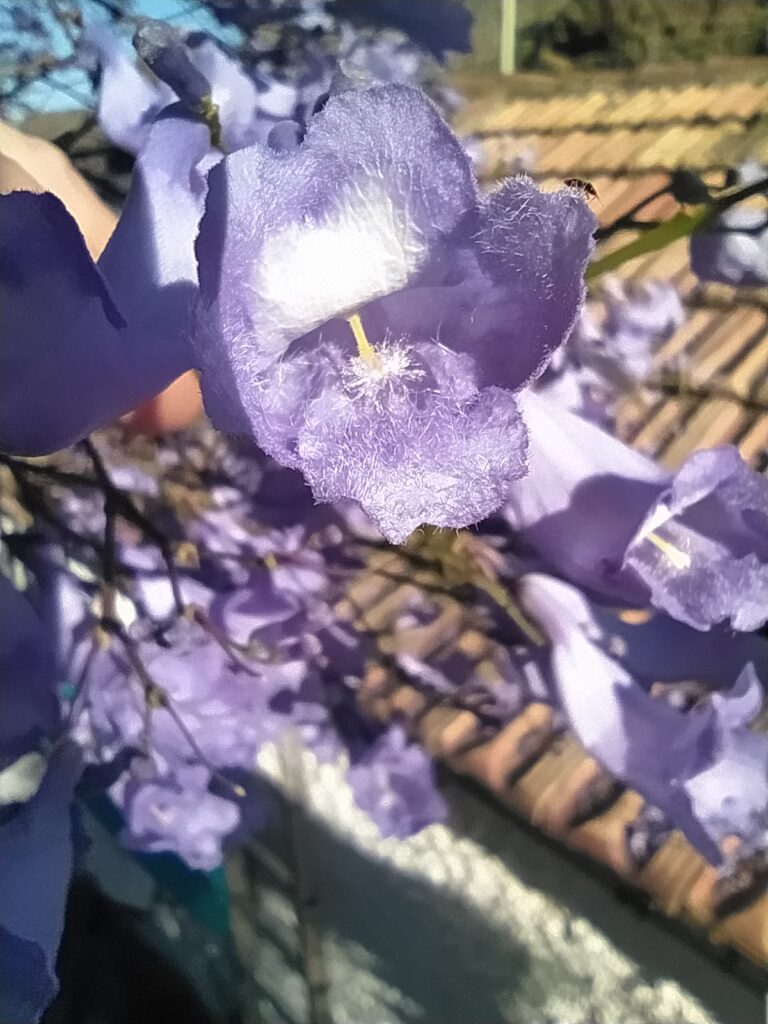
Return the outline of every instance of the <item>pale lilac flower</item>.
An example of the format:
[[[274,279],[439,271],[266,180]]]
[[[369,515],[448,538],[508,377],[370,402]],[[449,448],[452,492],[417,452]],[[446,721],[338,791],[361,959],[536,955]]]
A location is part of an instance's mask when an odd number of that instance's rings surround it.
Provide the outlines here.
[[[347,777],[358,805],[373,819],[384,835],[404,838],[413,834],[429,824],[446,820],[448,811],[447,805],[435,786],[433,762],[421,747],[409,740],[402,725],[395,723],[382,732],[358,754],[353,754]]]
[[[734,834],[748,844],[765,842],[768,828],[768,737],[749,731],[748,726],[760,709],[762,690],[751,661],[746,663],[735,680],[722,681],[726,688],[711,694],[701,706],[683,714],[661,699],[649,696],[622,663],[621,654],[610,651],[607,634],[597,621],[585,597],[573,587],[549,577],[532,574],[521,580],[521,595],[526,608],[543,627],[551,643],[550,669],[556,696],[577,736],[589,751],[620,780],[635,789],[670,819],[708,859],[717,864],[722,858],[721,841]],[[660,676],[666,671],[662,656],[658,668]]]
[[[529,390],[521,403],[532,436],[528,475],[515,484],[504,512],[507,522],[531,544],[551,568],[575,582],[610,597],[641,605],[649,603],[700,630],[729,619],[735,629],[748,631],[758,628],[768,615],[768,480],[748,468],[735,448],[727,446],[695,453],[673,474],[585,420]]]
[[[265,142],[272,126],[280,120],[293,117],[298,99],[297,88],[289,83],[262,80],[246,73],[235,59],[229,56],[213,40],[202,34],[183,35],[165,23],[146,19],[139,31],[139,49],[157,77],[152,77],[124,50],[121,40],[113,31],[102,25],[89,25],[82,34],[85,48],[95,51],[100,69],[98,116],[100,127],[115,146],[137,155],[146,143],[153,123],[164,109],[179,100],[194,110],[206,98],[216,107],[221,128],[221,143],[228,152],[258,142]]]
[[[584,308],[567,342],[559,351],[537,384],[539,393],[569,410],[608,427],[612,424],[617,402],[629,389],[638,385],[651,374],[655,352],[684,322],[685,314],[678,292],[668,282],[650,281],[628,288],[616,277],[603,284],[601,296],[605,307],[600,319],[591,308]]]

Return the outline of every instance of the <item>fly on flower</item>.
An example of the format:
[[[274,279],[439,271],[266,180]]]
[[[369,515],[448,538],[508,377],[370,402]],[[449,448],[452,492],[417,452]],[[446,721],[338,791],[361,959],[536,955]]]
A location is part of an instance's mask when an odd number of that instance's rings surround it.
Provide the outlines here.
[[[580,192],[590,200],[592,199],[599,200],[599,196],[597,190],[591,182],[582,178],[576,177],[564,179],[564,185]]]

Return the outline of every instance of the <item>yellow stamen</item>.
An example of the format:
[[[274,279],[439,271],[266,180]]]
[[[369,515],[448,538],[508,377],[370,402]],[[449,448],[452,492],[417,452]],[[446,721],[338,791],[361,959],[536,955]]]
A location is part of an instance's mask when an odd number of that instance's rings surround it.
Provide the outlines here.
[[[669,560],[675,569],[682,570],[686,570],[690,568],[691,564],[691,560],[690,556],[659,536],[658,534],[652,532],[647,535],[647,539],[657,547]]]
[[[271,571],[275,571],[278,567],[278,563],[277,559],[274,554],[268,553],[263,559],[265,566]]]
[[[350,317],[346,318],[349,325],[355,338],[359,356],[372,367],[380,368],[380,361],[378,355],[368,339],[359,314],[354,312]]]

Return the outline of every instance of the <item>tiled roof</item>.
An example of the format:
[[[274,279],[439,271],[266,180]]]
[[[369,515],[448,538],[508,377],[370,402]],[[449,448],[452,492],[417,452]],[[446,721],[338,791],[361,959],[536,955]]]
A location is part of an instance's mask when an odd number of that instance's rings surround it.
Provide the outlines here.
[[[406,717],[427,749],[457,772],[472,777],[518,814],[614,872],[625,882],[647,893],[660,909],[704,929],[713,943],[729,945],[759,965],[768,963],[768,894],[760,895],[757,875],[745,870],[740,892],[725,891],[715,871],[675,832],[641,871],[634,869],[624,834],[643,802],[635,792],[621,791],[572,737],[554,732],[550,709],[536,703],[494,736],[484,733],[479,718],[470,711],[435,703],[388,671],[383,663],[372,667],[361,689],[361,704],[371,715],[385,720],[397,712]],[[749,156],[768,161],[768,84],[735,80],[724,84],[579,89],[576,95],[473,101],[462,115],[460,127],[481,137],[489,178],[506,172],[519,153],[534,150],[533,174],[545,188],[560,187],[565,176],[589,177],[601,196],[594,210],[607,225],[667,181],[665,172],[681,166],[707,171],[716,184],[726,166]],[[689,270],[686,242],[624,265],[621,276],[673,280],[689,307],[689,319],[658,353],[659,368],[684,369],[688,391],[666,396],[644,392],[627,396],[619,418],[620,433],[673,468],[695,449],[735,441],[747,459],[757,465],[768,442],[768,417],[759,410],[768,400],[768,297],[765,292],[739,293],[727,288],[700,288]],[[471,660],[488,679],[499,678],[493,643],[468,609],[449,596],[440,597],[438,618],[428,624],[400,627],[418,576],[396,551],[377,553],[338,612],[362,628],[382,631],[382,655],[404,650],[437,664],[458,655]],[[651,219],[670,216],[678,207],[670,197],[661,197],[642,214]],[[632,236],[619,233],[607,244],[620,246]],[[414,582],[405,585],[392,578],[409,572]],[[715,392],[702,400],[701,388]]]
[[[594,208],[603,225],[610,224],[668,181],[667,172],[681,168],[697,170],[713,185],[721,184],[724,169],[750,157],[768,165],[768,81],[763,80],[699,84],[585,88],[581,83],[575,95],[470,101],[458,127],[480,137],[488,179],[508,173],[519,158],[533,158],[532,174],[545,189],[559,187],[566,176],[590,179],[600,197]],[[768,417],[760,409],[768,403],[768,289],[735,290],[725,287],[699,285],[689,269],[687,242],[682,239],[659,252],[628,262],[619,272],[623,278],[668,280],[675,284],[690,307],[690,319],[657,355],[658,370],[682,370],[691,385],[734,393],[742,402],[720,394],[707,400],[685,396],[656,396],[646,393],[627,397],[618,420],[622,436],[674,468],[693,450],[727,442],[737,443],[747,461],[763,467],[768,446]],[[642,210],[643,219],[655,220],[670,216],[680,207],[666,194]],[[633,235],[619,231],[603,248],[604,253],[627,242]]]

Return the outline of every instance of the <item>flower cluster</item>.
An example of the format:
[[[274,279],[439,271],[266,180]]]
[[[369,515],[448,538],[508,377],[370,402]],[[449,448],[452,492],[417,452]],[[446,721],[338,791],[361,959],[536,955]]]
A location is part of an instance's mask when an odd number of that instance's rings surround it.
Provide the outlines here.
[[[95,265],[71,216],[55,196],[18,192],[0,198],[0,298],[3,304],[0,427],[3,544],[0,595],[9,629],[1,634],[0,826],[2,963],[15,978],[0,1015],[11,1024],[36,1019],[55,991],[54,959],[79,835],[72,802],[105,793],[120,812],[124,845],[145,852],[172,851],[194,869],[213,869],[229,844],[258,827],[268,813],[258,785],[257,758],[263,746],[297,736],[321,758],[347,757],[350,788],[384,833],[401,837],[447,815],[430,760],[401,721],[375,725],[362,712],[356,693],[378,650],[377,629],[345,611],[355,581],[386,576],[375,556],[416,534],[397,556],[447,589],[466,584],[468,605],[498,624],[493,683],[460,651],[436,662],[395,648],[391,664],[431,701],[470,709],[495,733],[532,700],[545,701],[607,770],[648,802],[626,839],[637,865],[675,828],[714,864],[734,836],[746,854],[768,846],[768,738],[751,728],[765,687],[765,642],[754,633],[768,618],[768,485],[730,446],[695,453],[673,474],[610,434],[612,404],[629,382],[647,376],[653,351],[682,321],[678,296],[660,284],[629,293],[611,285],[600,325],[584,309],[584,272],[593,249],[594,217],[577,189],[544,192],[524,176],[481,195],[466,151],[425,94],[401,82],[373,85],[340,71],[312,104],[297,100],[299,85],[258,83],[209,40],[183,39],[152,22],[139,30],[136,47],[160,78],[149,83],[97,33],[90,36],[102,62],[102,120],[114,140],[138,154],[131,190],[113,236]],[[192,368],[198,371],[210,421],[171,441],[125,443],[116,429],[88,437]],[[439,601],[421,582],[400,612],[401,629],[438,620]],[[471,537],[431,529],[478,525]]]

